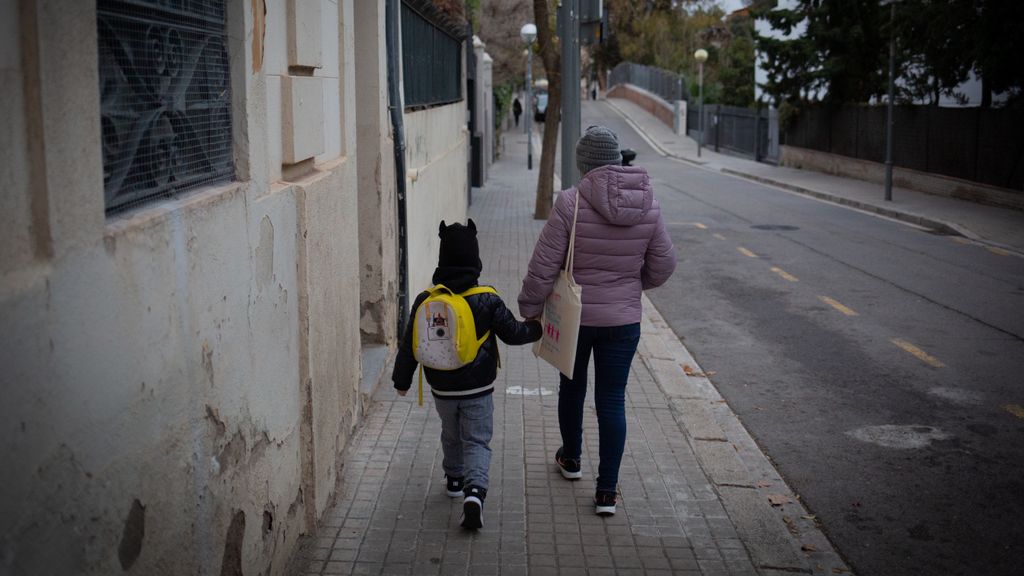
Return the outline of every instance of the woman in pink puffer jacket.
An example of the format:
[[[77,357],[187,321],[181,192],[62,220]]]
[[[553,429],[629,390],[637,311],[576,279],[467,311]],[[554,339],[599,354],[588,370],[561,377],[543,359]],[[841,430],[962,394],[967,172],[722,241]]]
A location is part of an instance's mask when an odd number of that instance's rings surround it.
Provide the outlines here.
[[[573,276],[582,289],[583,310],[573,380],[560,375],[558,410],[562,444],[554,458],[563,477],[573,479],[581,478],[582,426],[587,384],[587,368],[593,351],[595,366],[595,401],[599,425],[599,465],[595,499],[597,514],[615,513],[618,472],[626,440],[625,391],[630,366],[640,338],[641,291],[662,285],[676,269],[675,249],[668,235],[645,168],[621,166],[621,155],[616,135],[605,127],[591,126],[576,144],[576,162],[582,177],[578,185],[560,193],[536,246],[518,298],[520,313],[524,318],[538,318],[566,257],[575,205],[579,201]]]

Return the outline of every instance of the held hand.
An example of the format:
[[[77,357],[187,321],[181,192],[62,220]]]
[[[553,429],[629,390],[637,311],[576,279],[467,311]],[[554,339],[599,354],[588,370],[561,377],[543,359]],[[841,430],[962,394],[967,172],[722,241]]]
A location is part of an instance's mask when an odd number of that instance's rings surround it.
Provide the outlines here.
[[[406,396],[408,392],[408,390],[396,390],[397,394],[402,397]]]

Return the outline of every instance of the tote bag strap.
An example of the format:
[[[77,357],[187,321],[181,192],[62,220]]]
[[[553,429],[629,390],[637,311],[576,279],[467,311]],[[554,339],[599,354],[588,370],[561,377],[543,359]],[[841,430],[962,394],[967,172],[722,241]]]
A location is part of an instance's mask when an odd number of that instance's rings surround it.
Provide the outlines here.
[[[565,269],[568,273],[569,280],[572,284],[576,284],[573,277],[574,253],[574,249],[578,211],[579,197],[579,193],[576,189],[576,197],[574,207],[573,221],[571,230]]]

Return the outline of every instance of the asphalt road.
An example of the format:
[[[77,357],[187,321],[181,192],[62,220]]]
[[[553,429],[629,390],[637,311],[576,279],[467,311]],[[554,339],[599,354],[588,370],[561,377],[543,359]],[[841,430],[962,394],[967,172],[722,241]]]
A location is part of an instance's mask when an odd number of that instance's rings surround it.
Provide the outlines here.
[[[581,125],[606,124],[619,134],[621,145],[639,151],[638,165],[647,166],[681,260],[669,284],[648,294],[703,368],[747,428],[859,575],[957,574],[982,575],[1024,575],[1024,325],[1024,259],[987,247],[660,157],[614,110],[602,103],[586,103]]]

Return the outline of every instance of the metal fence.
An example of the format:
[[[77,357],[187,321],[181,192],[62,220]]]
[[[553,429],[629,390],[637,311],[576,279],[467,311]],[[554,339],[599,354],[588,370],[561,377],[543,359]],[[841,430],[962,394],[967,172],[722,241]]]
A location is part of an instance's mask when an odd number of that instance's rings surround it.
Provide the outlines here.
[[[627,62],[620,62],[609,74],[609,86],[628,83],[644,89],[657,95],[670,104],[676,100],[688,100],[685,80],[681,75],[659,68]]]
[[[96,3],[98,32],[98,57],[105,205],[108,212],[120,210],[155,197],[164,197],[197,187],[230,180],[233,175],[229,60],[226,41],[224,0],[195,0],[190,2],[162,0],[136,0],[132,2],[100,0]]]
[[[1024,189],[1024,109],[943,108],[931,106],[899,106],[894,109],[893,163],[897,166],[964,179],[1016,190]],[[848,105],[835,107],[805,108],[799,113],[785,131],[784,144],[877,162],[885,162],[885,126],[886,110],[884,106]]]
[[[703,134],[701,133],[700,110],[697,105],[691,105],[687,111],[687,131],[691,137],[717,152],[725,151],[751,157],[756,160],[777,163],[779,158],[778,115],[775,109],[753,109],[710,104],[704,106],[704,115]]]
[[[426,18],[410,5],[403,1],[401,17],[402,59],[405,107],[421,107],[445,104],[462,99],[462,61],[461,42]]]

